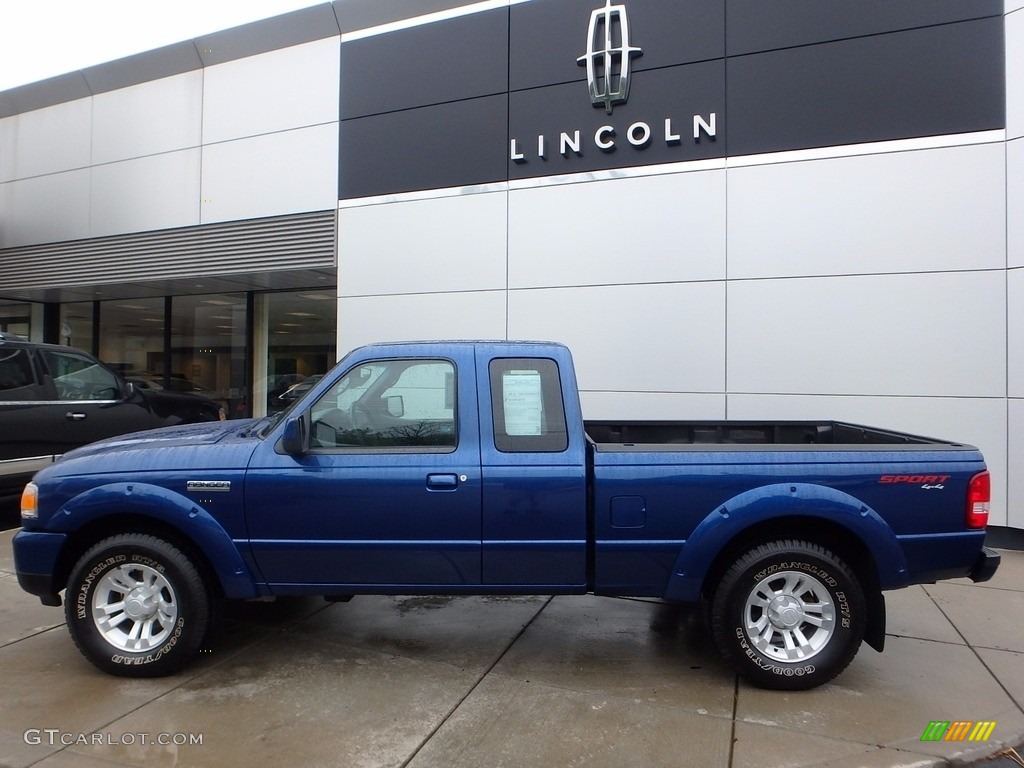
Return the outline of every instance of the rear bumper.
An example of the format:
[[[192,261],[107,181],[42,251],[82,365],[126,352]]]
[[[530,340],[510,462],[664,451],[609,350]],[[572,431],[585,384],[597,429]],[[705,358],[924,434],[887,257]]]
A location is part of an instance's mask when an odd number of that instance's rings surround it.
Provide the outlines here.
[[[1001,560],[1001,555],[997,552],[984,546],[969,574],[970,578],[975,582],[984,582],[990,580],[996,572]]]

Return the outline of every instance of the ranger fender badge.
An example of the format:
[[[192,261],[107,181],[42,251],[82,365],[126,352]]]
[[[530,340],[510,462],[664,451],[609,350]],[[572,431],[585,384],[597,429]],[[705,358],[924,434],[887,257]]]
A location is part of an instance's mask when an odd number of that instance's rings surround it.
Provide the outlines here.
[[[220,480],[189,480],[187,483],[187,492],[229,492],[231,488],[231,482]]]

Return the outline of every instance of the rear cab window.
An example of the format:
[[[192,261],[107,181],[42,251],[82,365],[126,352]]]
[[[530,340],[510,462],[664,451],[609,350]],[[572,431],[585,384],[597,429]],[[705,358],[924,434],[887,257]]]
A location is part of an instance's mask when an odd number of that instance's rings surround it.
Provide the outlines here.
[[[554,360],[543,358],[498,358],[490,362],[489,369],[495,449],[505,453],[556,453],[566,451],[568,446],[565,412],[558,366]]]

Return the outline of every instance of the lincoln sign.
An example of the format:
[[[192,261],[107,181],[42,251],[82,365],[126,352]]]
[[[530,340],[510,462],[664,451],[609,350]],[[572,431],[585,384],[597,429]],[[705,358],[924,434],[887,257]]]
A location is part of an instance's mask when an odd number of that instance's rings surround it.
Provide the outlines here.
[[[630,44],[628,17],[624,4],[613,5],[611,0],[606,0],[606,5],[592,11],[588,28],[586,52],[575,61],[586,68],[588,89],[592,105],[612,114],[614,106],[626,103],[630,90],[631,60],[644,54],[642,48]],[[604,153],[612,153],[622,144],[641,151],[655,141],[663,141],[667,146],[681,145],[690,126],[686,121],[677,123],[672,116],[655,121],[638,120],[631,123],[623,130],[612,124],[602,125],[591,133],[575,128],[551,136],[541,133],[522,142],[517,136],[510,139],[509,159],[518,164],[526,163],[531,158],[545,160],[553,151],[566,158],[584,155],[584,141]],[[715,139],[717,131],[717,112],[711,112],[706,115],[692,114],[692,140],[699,143],[702,138]]]

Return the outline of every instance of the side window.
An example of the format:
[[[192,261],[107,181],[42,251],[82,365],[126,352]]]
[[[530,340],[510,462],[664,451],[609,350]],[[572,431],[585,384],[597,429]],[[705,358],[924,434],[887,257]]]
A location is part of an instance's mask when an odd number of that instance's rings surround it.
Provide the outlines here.
[[[30,359],[27,351],[23,349],[0,349],[0,400],[20,400],[33,399],[36,395],[34,387],[35,383]]]
[[[120,398],[120,387],[115,375],[92,359],[73,354],[47,350],[42,352],[47,367],[53,379],[59,400],[81,400],[104,401],[114,400]]]
[[[440,360],[385,360],[365,363],[350,370],[314,404],[311,410],[310,444],[312,448],[355,449],[376,448],[433,450],[448,453],[457,446],[455,415],[455,369],[451,362]]]
[[[495,448],[503,452],[560,452],[568,449],[568,439],[558,366],[552,359],[496,359],[491,361],[489,370],[492,401]]]

